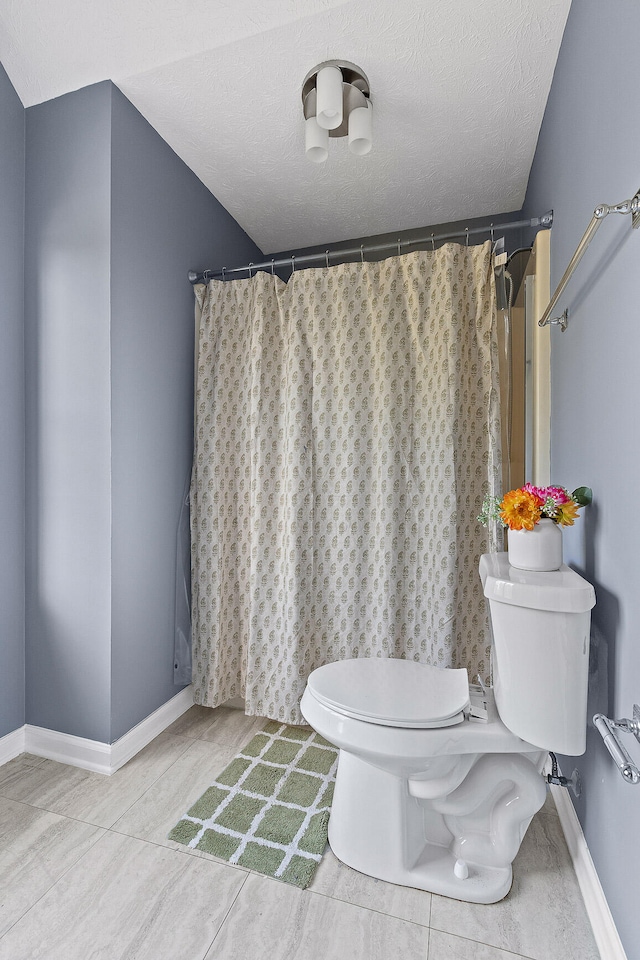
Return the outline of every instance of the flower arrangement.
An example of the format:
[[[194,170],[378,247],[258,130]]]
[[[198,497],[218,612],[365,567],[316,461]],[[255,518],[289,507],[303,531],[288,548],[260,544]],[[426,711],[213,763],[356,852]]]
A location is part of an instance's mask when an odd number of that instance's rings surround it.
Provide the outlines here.
[[[492,521],[497,521],[511,530],[532,530],[541,519],[549,519],[562,526],[572,526],[580,508],[592,502],[592,490],[587,487],[579,487],[570,494],[564,487],[557,486],[539,487],[526,483],[523,487],[507,492],[502,499],[488,495],[484,500],[478,520],[486,526]]]

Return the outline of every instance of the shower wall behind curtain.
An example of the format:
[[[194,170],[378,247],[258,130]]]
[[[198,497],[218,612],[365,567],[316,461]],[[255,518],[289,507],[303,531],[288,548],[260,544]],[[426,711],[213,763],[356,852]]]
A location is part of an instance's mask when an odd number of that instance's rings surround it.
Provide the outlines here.
[[[375,263],[353,264],[295,272],[287,285],[266,273],[233,282],[213,281],[196,289],[202,311],[196,393],[196,444],[191,492],[194,702],[212,707],[236,696],[245,696],[247,713],[294,723],[303,721],[298,706],[310,670],[334,659],[363,656],[402,657],[443,666],[467,666],[471,677],[488,675],[488,625],[477,567],[480,554],[497,546],[476,520],[485,493],[496,492],[500,470],[495,298],[490,243],[474,247],[447,244],[435,252],[418,252]]]

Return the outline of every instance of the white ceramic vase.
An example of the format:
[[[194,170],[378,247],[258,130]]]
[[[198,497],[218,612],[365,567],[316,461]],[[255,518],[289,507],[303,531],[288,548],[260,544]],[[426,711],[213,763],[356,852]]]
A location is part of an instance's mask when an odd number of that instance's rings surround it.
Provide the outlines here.
[[[508,530],[508,553],[510,565],[519,569],[537,571],[551,571],[558,570],[562,564],[563,555],[561,527],[551,519],[545,518],[539,521],[532,530]]]

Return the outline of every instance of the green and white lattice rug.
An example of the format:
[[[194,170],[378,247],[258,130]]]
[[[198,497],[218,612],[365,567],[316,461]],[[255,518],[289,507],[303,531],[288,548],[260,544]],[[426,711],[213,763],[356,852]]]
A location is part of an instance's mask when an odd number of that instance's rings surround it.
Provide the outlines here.
[[[309,728],[294,727],[269,721],[262,732],[254,736],[170,832],[169,838],[227,861],[304,888],[309,884],[326,846],[329,815],[335,780],[338,750]]]

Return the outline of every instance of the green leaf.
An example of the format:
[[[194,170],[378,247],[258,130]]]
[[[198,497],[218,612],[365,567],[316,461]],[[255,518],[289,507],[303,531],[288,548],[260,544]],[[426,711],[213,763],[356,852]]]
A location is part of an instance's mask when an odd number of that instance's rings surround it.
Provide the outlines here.
[[[573,491],[572,498],[579,506],[584,506],[589,505],[592,501],[592,497],[593,497],[591,488],[584,486],[582,486]]]

